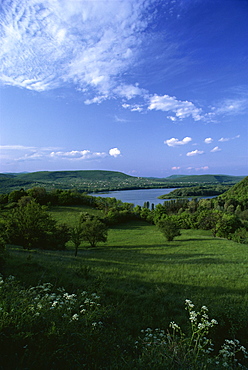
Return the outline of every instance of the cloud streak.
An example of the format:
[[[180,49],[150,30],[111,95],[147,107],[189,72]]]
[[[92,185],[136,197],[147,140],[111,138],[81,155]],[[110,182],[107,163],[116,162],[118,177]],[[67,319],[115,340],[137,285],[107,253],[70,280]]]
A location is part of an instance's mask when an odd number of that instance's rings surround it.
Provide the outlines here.
[[[80,161],[99,160],[108,157],[112,157],[116,158],[121,155],[121,151],[117,148],[112,148],[107,152],[93,152],[87,149],[81,150],[75,150],[67,151],[57,150],[57,148],[41,148],[24,146],[16,145],[2,145],[0,148],[2,153],[1,157],[9,160],[18,161],[42,160],[46,159],[55,160]]]

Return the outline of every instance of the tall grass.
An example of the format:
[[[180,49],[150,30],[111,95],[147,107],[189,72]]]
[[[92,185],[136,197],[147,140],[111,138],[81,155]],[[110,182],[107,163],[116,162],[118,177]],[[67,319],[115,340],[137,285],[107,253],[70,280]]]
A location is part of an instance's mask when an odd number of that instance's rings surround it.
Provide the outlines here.
[[[71,244],[66,251],[25,251],[17,247],[12,246],[8,248],[9,255],[4,274],[13,274],[27,285],[48,281],[58,286],[62,286],[71,291],[81,288],[99,293],[105,304],[113,306],[115,313],[115,319],[128,336],[137,336],[141,328],[148,327],[167,327],[170,321],[174,320],[187,329],[187,320],[184,308],[185,299],[191,299],[198,305],[207,305],[210,310],[211,316],[216,318],[219,324],[215,331],[216,341],[236,336],[247,346],[248,317],[247,312],[248,303],[247,246],[223,239],[212,237],[209,232],[198,230],[182,230],[182,235],[171,242],[167,242],[155,226],[139,221],[120,225],[110,229],[107,242],[94,249],[89,248],[83,242],[76,258]],[[60,212],[61,218],[72,222],[71,214],[77,215],[80,210],[75,207],[69,207],[68,213]]]

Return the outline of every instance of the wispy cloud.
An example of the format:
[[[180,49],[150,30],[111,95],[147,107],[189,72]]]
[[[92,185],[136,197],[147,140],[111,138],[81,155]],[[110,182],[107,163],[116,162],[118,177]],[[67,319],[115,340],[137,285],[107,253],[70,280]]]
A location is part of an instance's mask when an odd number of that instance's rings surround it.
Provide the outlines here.
[[[56,152],[52,152],[48,155],[52,158],[55,159],[60,158],[58,159],[77,160],[87,160],[98,159],[106,157],[107,154],[104,152],[92,152],[89,150],[84,150],[80,151],[74,150],[75,151],[65,152],[60,151]]]
[[[204,151],[196,150],[189,152],[185,155],[189,156],[193,156],[200,155],[204,153]]]
[[[215,115],[233,115],[240,114],[247,110],[248,108],[248,102],[247,98],[238,98],[236,99],[226,99],[220,102],[214,107],[212,107],[212,110]]]
[[[1,157],[11,160],[16,161],[28,161],[48,159],[53,160],[62,160],[73,161],[86,160],[84,161],[93,160],[97,160],[102,159],[108,157],[112,157],[117,158],[121,153],[118,148],[112,148],[107,152],[93,152],[87,149],[81,150],[74,150],[68,151],[56,150],[59,148],[44,148],[32,147],[16,145],[0,145],[1,153]]]
[[[172,138],[164,141],[164,143],[171,147],[179,146],[188,144],[188,143],[192,141],[192,138],[190,137],[185,137],[185,138],[180,141],[180,140],[176,138]]]
[[[142,39],[142,32],[148,23],[143,16],[144,9],[144,0],[123,0],[87,1],[82,0],[72,1],[61,1],[45,0],[38,2],[34,0],[14,0],[5,3],[0,23],[1,45],[0,55],[1,61],[0,78],[3,83],[40,91],[49,89],[73,82],[82,89],[93,89],[106,95],[119,84],[118,78],[134,61]],[[117,92],[129,98],[138,92],[138,87],[133,88],[122,85]]]
[[[214,153],[222,150],[217,146],[215,146],[210,152]]]
[[[158,4],[156,0],[117,0],[91,1],[79,0],[75,1],[35,0],[6,0],[1,10],[0,27],[0,83],[38,91],[43,91],[59,87],[72,85],[84,95],[85,104],[99,104],[108,99],[121,98],[123,107],[135,112],[159,111],[166,112],[166,118],[174,122],[189,118],[195,121],[209,121],[214,120],[220,115],[239,114],[248,108],[247,99],[225,100],[217,104],[206,113],[192,101],[181,100],[174,96],[152,93],[142,87],[135,81],[131,83],[128,77],[133,67],[139,63],[139,58],[149,46],[147,39],[155,37],[155,33],[149,31],[149,27],[157,13],[152,14],[150,6]],[[161,53],[160,58],[166,50],[174,53],[177,47],[168,42]],[[170,13],[176,4],[172,1],[163,5]],[[180,58],[175,58],[175,66],[181,63]],[[178,12],[182,2],[177,2]],[[139,103],[130,100],[139,99]]]
[[[240,138],[240,135],[236,135],[236,136],[229,138],[225,138],[223,137],[218,140],[220,142],[225,142],[239,138]]]
[[[188,167],[187,170],[191,170],[198,171],[204,170],[204,171],[209,169],[209,166],[203,166],[201,167]]]

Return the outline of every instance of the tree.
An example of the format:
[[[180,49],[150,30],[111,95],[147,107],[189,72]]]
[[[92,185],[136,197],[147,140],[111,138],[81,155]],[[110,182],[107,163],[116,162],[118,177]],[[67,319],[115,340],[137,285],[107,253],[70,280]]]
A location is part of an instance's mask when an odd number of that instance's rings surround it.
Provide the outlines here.
[[[82,240],[89,242],[91,247],[96,247],[97,243],[102,242],[106,242],[107,240],[107,233],[108,229],[107,227],[99,218],[95,217],[96,218],[85,220],[82,224]]]
[[[71,240],[75,247],[75,256],[77,256],[79,246],[80,246],[82,239],[82,232],[83,230],[82,225],[79,221],[79,224],[71,229],[70,236],[70,240]]]
[[[177,220],[172,216],[168,216],[159,220],[156,225],[159,229],[164,235],[166,237],[167,241],[172,241],[176,236],[180,236],[181,235],[179,226]]]
[[[214,236],[227,238],[231,240],[231,234],[232,234],[238,229],[242,227],[242,222],[236,215],[224,214],[222,216],[217,222],[212,230]]]
[[[28,202],[21,203],[8,214],[5,224],[7,239],[10,244],[15,244],[23,246],[24,249],[36,248],[55,249],[63,249],[65,244],[69,239],[68,234],[68,228],[63,225],[57,225],[55,220],[53,220],[44,207],[32,200]]]

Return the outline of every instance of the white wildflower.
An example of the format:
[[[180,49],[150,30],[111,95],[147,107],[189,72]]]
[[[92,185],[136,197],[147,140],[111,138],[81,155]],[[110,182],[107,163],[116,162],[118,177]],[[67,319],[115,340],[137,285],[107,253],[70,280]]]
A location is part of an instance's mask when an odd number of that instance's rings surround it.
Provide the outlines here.
[[[72,317],[72,320],[77,321],[79,319],[79,315],[78,314],[74,314]]]

